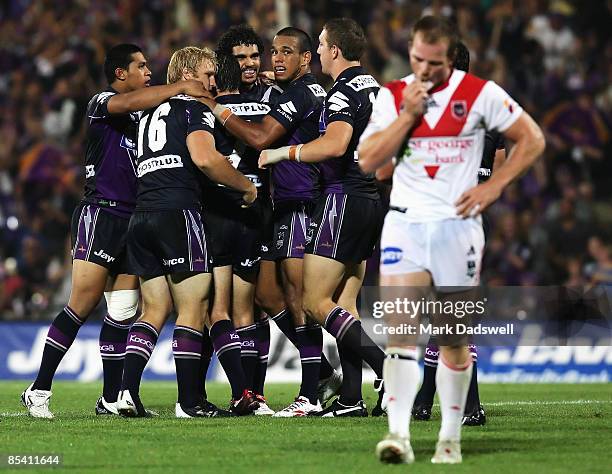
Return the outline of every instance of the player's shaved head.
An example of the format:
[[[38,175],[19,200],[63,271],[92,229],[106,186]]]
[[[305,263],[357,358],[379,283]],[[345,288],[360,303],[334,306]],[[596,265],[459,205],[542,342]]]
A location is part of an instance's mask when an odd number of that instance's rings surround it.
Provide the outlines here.
[[[422,18],[416,22],[412,29],[410,43],[414,41],[415,36],[418,34],[423,42],[427,44],[435,44],[441,41],[448,41],[447,57],[453,62],[457,49],[457,45],[459,41],[459,37],[455,26],[446,18],[430,15]]]
[[[349,61],[359,61],[367,46],[367,42],[364,31],[358,23],[352,19],[348,18],[337,18],[328,21],[324,27],[326,33],[327,43],[327,47],[336,46],[342,51],[342,56]]]
[[[184,73],[188,72],[196,76],[199,67],[204,61],[208,61],[214,66],[216,66],[216,55],[210,48],[201,48],[193,46],[187,46],[174,52],[170,60],[167,71],[167,84],[175,83],[182,79]]]
[[[107,52],[104,63],[104,74],[109,84],[112,84],[117,78],[115,70],[119,68],[127,70],[129,65],[133,60],[133,54],[142,52],[141,48],[134,44],[122,43],[124,44],[119,44],[113,47]]]
[[[309,35],[301,29],[293,27],[286,27],[277,32],[275,36],[284,36],[297,38],[298,40],[299,53],[312,52],[313,48],[312,45],[312,41]]]

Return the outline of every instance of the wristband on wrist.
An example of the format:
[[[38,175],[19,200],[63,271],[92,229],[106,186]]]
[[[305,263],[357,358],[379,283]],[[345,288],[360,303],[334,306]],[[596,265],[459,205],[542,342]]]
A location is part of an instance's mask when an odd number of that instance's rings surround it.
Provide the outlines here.
[[[289,147],[289,159],[290,161],[294,161],[301,162],[300,157],[301,147],[302,149],[303,144],[298,144],[300,145],[293,145]]]
[[[221,123],[224,126],[227,121],[233,113],[230,109],[220,104],[218,104],[214,107],[213,112],[213,114]]]

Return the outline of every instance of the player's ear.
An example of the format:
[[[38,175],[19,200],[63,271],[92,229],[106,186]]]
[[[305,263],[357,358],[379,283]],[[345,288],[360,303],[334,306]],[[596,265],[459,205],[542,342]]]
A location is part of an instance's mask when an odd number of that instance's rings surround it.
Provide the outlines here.
[[[116,80],[118,80],[123,81],[127,79],[128,72],[126,69],[118,67],[118,68],[115,69],[115,76]]]
[[[311,51],[307,51],[303,53],[302,58],[302,65],[307,66],[310,64],[312,58],[312,54]]]
[[[193,73],[186,68],[183,68],[182,73],[182,79],[185,80],[193,79],[194,77]]]

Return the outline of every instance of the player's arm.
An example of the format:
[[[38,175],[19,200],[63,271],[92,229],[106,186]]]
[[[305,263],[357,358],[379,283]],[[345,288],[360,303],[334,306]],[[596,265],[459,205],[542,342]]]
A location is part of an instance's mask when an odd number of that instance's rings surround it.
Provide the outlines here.
[[[176,95],[181,94],[186,94],[195,97],[202,97],[208,93],[200,81],[195,80],[177,81],[172,84],[147,87],[131,92],[112,95],[108,101],[107,106],[108,113],[113,114],[121,114],[149,109],[158,105]]]
[[[457,214],[466,217],[476,215],[481,212],[498,198],[505,187],[529,169],[543,152],[545,147],[545,140],[542,130],[524,110],[519,117],[503,134],[506,138],[511,140],[514,144],[502,166],[494,172],[489,180],[463,193],[455,204],[457,208]]]
[[[261,122],[249,122],[242,119],[235,114],[228,108],[209,99],[201,99],[202,102],[211,108],[217,120],[233,135],[250,146],[258,150],[262,150],[274,143],[287,134],[287,130],[283,125],[270,115],[266,115]]]
[[[259,167],[263,168],[283,160],[291,160],[309,163],[315,163],[343,156],[348,148],[353,132],[353,126],[347,122],[341,121],[336,121],[329,124],[324,135],[306,144],[293,145],[271,150],[265,150],[261,152],[259,160]]]
[[[379,130],[363,139],[358,148],[359,164],[364,173],[371,173],[390,162],[397,154],[401,146],[405,141],[407,136],[424,110],[424,101],[427,95],[427,87],[419,81],[415,81],[406,86],[403,91],[402,104],[400,108],[400,112],[394,120]],[[394,103],[386,98],[384,94],[390,95],[389,91],[382,92],[381,101],[375,101],[372,120],[377,121],[377,116],[381,116],[386,112],[375,109],[394,107]],[[375,122],[372,126],[376,128]]]
[[[213,136],[209,132],[202,130],[198,130],[190,133],[187,137],[187,144],[192,160],[197,167],[213,181],[224,185],[243,193],[243,200],[247,205],[252,203],[257,196],[257,191],[255,185],[241,173],[232,167],[228,160],[215,149],[215,144]]]

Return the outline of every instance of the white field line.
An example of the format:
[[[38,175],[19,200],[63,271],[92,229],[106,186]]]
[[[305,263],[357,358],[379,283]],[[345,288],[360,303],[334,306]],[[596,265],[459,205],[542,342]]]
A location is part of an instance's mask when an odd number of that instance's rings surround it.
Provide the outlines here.
[[[547,401],[524,401],[519,400],[515,401],[484,402],[484,407],[508,406],[537,406],[560,405],[577,405],[600,404],[608,404],[612,403],[612,400],[569,400]],[[21,417],[29,415],[25,412],[6,412],[0,413],[0,417]],[[434,406],[439,406],[439,404],[434,404]]]

